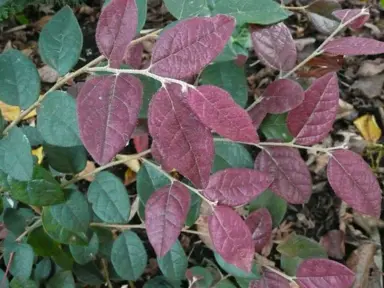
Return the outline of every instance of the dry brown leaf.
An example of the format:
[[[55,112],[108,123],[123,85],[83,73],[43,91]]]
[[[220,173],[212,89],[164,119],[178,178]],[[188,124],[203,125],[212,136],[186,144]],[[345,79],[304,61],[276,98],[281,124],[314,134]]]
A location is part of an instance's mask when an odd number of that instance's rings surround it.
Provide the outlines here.
[[[53,16],[48,15],[46,16],[44,16],[38,20],[38,21],[33,24],[33,25],[37,30],[41,30],[49,21],[52,17]]]
[[[89,173],[93,172],[96,168],[95,163],[91,161],[87,161],[87,163],[85,169],[81,172],[79,174],[80,177]],[[92,182],[95,178],[96,177],[92,174],[93,175],[88,176],[85,178],[84,179],[90,182]]]
[[[384,74],[381,74],[370,77],[366,77],[355,81],[351,87],[352,89],[356,89],[360,91],[363,95],[370,99],[377,97],[381,95],[382,89],[384,82]]]
[[[19,107],[17,106],[12,106],[0,101],[0,108],[3,118],[8,121],[14,121],[19,115],[21,111]],[[27,115],[25,116],[23,120],[29,119],[36,116],[36,109],[32,111]]]
[[[129,218],[129,221],[134,217],[138,210],[139,205],[140,201],[139,202],[139,197],[136,197],[134,201],[132,202],[131,207]]]
[[[38,69],[38,72],[42,81],[48,83],[54,83],[58,80],[59,76],[58,72],[49,66],[48,65],[44,65],[44,66]]]
[[[200,238],[207,247],[213,250],[215,250],[214,249],[211,237],[209,236],[208,221],[208,216],[200,216],[197,220],[195,224],[196,224],[196,230],[201,233],[203,234],[199,235]]]
[[[373,76],[379,74],[384,71],[384,63],[380,63],[376,62],[379,60],[380,61],[383,59],[379,59],[375,60],[369,60],[363,61],[358,70],[357,75],[360,76],[366,77]]]
[[[32,150],[32,155],[36,156],[38,160],[38,164],[41,164],[43,160],[43,146],[40,147]]]
[[[375,143],[380,139],[382,132],[376,121],[374,115],[371,115],[367,114],[358,118],[353,122],[356,127],[362,135],[365,140],[372,143]]]

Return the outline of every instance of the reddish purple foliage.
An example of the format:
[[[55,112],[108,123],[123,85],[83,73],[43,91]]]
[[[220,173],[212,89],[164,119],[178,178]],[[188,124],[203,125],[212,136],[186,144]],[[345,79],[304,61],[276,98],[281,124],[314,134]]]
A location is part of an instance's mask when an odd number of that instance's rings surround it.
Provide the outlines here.
[[[127,74],[119,74],[121,75],[102,76],[86,81],[77,98],[77,108],[80,136],[84,145],[95,161],[101,165],[108,163],[119,151],[125,147],[131,136],[135,128],[142,101],[142,83],[136,78]]]
[[[213,17],[196,17],[180,21],[178,24],[164,32],[156,43],[153,49],[151,66],[150,71],[161,76],[183,79],[197,73],[214,59],[222,50],[228,41],[235,26],[235,20],[233,17],[224,15],[217,15]]]
[[[356,37],[353,36],[349,37],[344,37],[332,40],[325,45],[323,49],[325,52],[338,55],[354,56],[355,55],[371,55],[380,54],[384,53],[384,42],[383,42],[368,38]]]
[[[332,13],[335,16],[340,19],[342,23],[344,23],[350,20],[358,15],[363,10],[359,9],[343,9],[341,10],[337,10]],[[347,25],[351,28],[354,29],[358,29],[364,26],[365,23],[369,20],[370,16],[371,15],[367,14],[359,17]]]
[[[209,233],[216,251],[227,262],[245,271],[250,272],[251,270],[254,253],[253,243],[251,234],[247,226],[241,217],[233,210],[229,207],[225,206],[216,206],[211,216],[209,216],[208,225]]]
[[[142,152],[147,149],[148,149],[149,145],[149,136],[148,134],[145,134],[141,135],[133,137],[133,140],[135,148],[138,153]]]
[[[355,277],[353,272],[345,266],[337,262],[326,259],[309,259],[302,261],[297,270],[296,277],[297,277],[296,282],[303,288],[322,288],[326,287],[339,288],[347,288],[351,287],[354,281]]]
[[[320,244],[324,247],[327,252],[328,256],[339,260],[342,260],[345,255],[345,235],[343,231],[339,230],[330,230],[325,235],[321,237],[320,242]]]
[[[218,202],[220,204],[231,206],[237,206],[246,204],[267,189],[274,179],[267,173],[256,171],[252,169],[240,168],[229,168],[217,172],[210,177],[207,187],[203,190],[203,194],[209,199],[214,202]]]
[[[177,239],[185,222],[189,210],[190,202],[190,194],[187,188],[178,182],[173,182],[172,184],[161,188],[153,193],[146,203],[145,208],[146,219],[145,224],[148,238],[158,257],[163,257],[170,249]]]
[[[255,52],[259,59],[266,65],[276,70],[287,71],[291,70],[296,65],[297,54],[296,47],[289,29],[284,23],[281,23],[263,28],[259,27],[252,27],[251,31],[251,35]]]
[[[269,173],[274,176],[274,180],[269,188],[290,203],[295,204],[299,204],[306,203],[309,199],[312,189],[312,183],[310,173],[305,163],[302,159],[299,152],[296,149],[287,147],[271,147],[260,152],[257,156],[255,162],[255,169]]]
[[[123,63],[129,65],[135,69],[140,69],[142,62],[142,56],[144,48],[144,47],[142,43],[139,43],[132,46],[129,46],[124,56]]]
[[[197,88],[197,90],[190,90],[187,97],[188,104],[204,125],[212,129],[220,135],[226,138],[236,141],[250,143],[255,143],[259,142],[258,136],[252,124],[252,120],[246,111],[236,104],[228,92],[218,87],[209,85],[205,85]]]
[[[266,244],[267,244],[271,237],[272,231],[272,218],[267,208],[260,208],[249,215],[245,221],[252,234],[252,238],[254,243],[255,251],[260,252]]]
[[[379,219],[381,211],[381,190],[378,182],[369,165],[357,154],[351,151],[345,150],[337,150],[332,152],[328,165],[327,172],[328,179],[331,186],[338,197],[339,197],[353,208],[361,213],[370,215]]]
[[[279,275],[275,273],[274,273],[266,268],[265,267],[262,271],[262,275],[261,279],[251,281],[249,285],[249,288],[291,288],[290,283],[288,280]]]
[[[163,170],[169,172],[174,168],[168,164],[168,166],[166,160],[167,158],[163,156],[158,148],[156,143],[154,139],[152,142],[151,149],[151,153],[153,157],[160,165]]]
[[[296,143],[304,145],[311,145],[322,141],[327,136],[331,129],[336,117],[338,107],[339,93],[338,82],[336,73],[332,72],[314,81],[314,82],[305,92],[305,98],[301,105],[288,113],[287,122],[288,129],[295,138]]]
[[[268,113],[266,108],[263,104],[263,102],[260,102],[250,109],[248,112],[251,118],[253,126],[257,129],[258,129],[264,119],[267,115],[267,113]]]
[[[112,68],[119,68],[119,67],[123,60],[125,52],[129,44],[135,36],[137,27],[138,17],[138,13],[135,0],[112,0],[102,11],[97,25],[96,34],[96,40],[98,48],[103,55],[109,59],[109,63]]]

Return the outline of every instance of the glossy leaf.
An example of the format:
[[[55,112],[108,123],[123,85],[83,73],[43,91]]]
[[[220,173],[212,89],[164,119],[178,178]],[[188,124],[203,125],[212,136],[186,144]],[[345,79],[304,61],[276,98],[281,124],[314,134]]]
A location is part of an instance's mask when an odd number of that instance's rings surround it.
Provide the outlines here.
[[[202,16],[208,16],[210,15],[210,11],[206,0],[170,0],[164,0],[164,3],[169,12],[176,18],[178,19],[182,19],[191,17]]]
[[[352,36],[350,37],[344,37],[332,40],[327,43],[323,48],[324,51],[328,53],[339,55],[351,56],[358,55],[373,55],[380,54],[384,53],[384,42],[378,41],[374,39],[366,38]]]
[[[71,253],[73,257],[76,262],[83,265],[91,261],[95,260],[99,249],[99,241],[98,237],[96,233],[93,233],[93,235],[89,242],[87,246],[81,245],[69,245],[69,248]]]
[[[185,273],[187,269],[188,265],[188,260],[183,248],[178,240],[173,244],[171,249],[162,257],[158,257],[157,260],[160,269],[163,274],[167,279],[174,280],[183,280],[185,277]]]
[[[280,140],[284,142],[289,142],[293,140],[293,138],[288,129],[286,121],[287,117],[287,113],[283,113],[285,114],[270,114],[266,116],[261,125],[260,128],[261,133],[268,139],[275,139]]]
[[[35,254],[39,256],[51,256],[57,254],[61,252],[61,247],[60,249],[59,243],[55,242],[52,238],[47,235],[42,226],[41,226],[31,231],[28,236],[27,243],[32,247]]]
[[[369,166],[359,155],[351,151],[345,150],[335,150],[337,151],[332,151],[328,165],[327,172],[328,179],[331,186],[338,197],[339,197],[357,211],[364,214],[370,215],[379,219],[381,212],[381,189],[375,175],[374,175]]]
[[[339,19],[340,19],[342,23],[349,21],[353,18],[360,14],[363,11],[360,9],[344,9],[340,10],[337,10],[332,13],[335,16]],[[364,26],[365,23],[369,20],[370,16],[368,12],[364,15],[362,15],[347,25],[351,28],[354,29],[358,29]]]
[[[190,204],[190,195],[188,189],[178,182],[175,182],[170,185],[159,189],[151,195],[147,202],[145,210],[146,219],[145,223],[148,237],[150,242],[154,249],[158,257],[162,257],[169,251],[179,235],[186,219]]]
[[[291,288],[290,283],[288,280],[266,268],[262,270],[262,276],[260,280],[256,280],[252,281],[249,285],[249,288]]]
[[[81,29],[75,15],[69,6],[65,6],[51,18],[49,22],[44,26],[40,34],[38,43],[39,47],[39,53],[43,62],[47,64],[53,68],[62,76],[69,72],[74,67],[78,60],[83,46],[83,37]]]
[[[248,273],[243,270],[240,269],[233,265],[226,262],[218,253],[214,253],[214,256],[216,261],[223,270],[229,274],[235,277],[250,279],[258,279],[261,277],[259,271],[259,267],[255,264],[252,265],[252,271]]]
[[[267,208],[261,208],[249,214],[245,221],[249,229],[252,234],[252,237],[255,249],[256,252],[260,252],[266,244],[267,244],[271,237],[272,231],[272,218]]]
[[[32,248],[30,245],[22,243],[22,244],[18,243],[13,246],[9,250],[6,246],[3,254],[5,263],[9,263],[11,253],[14,252],[13,258],[9,268],[10,273],[15,277],[20,277],[28,279],[31,275],[34,258],[34,253]]]
[[[136,78],[127,74],[103,76],[96,77],[86,82],[82,88],[77,98],[77,109],[80,133],[80,136],[87,150],[100,165],[108,163],[119,151],[125,147],[134,130],[139,113],[142,101],[142,86],[140,81]]]
[[[255,52],[258,57],[265,65],[277,70],[286,71],[290,71],[296,64],[297,54],[296,47],[289,29],[284,23],[279,23],[265,28],[253,27],[251,31],[251,35]]]
[[[236,143],[224,141],[215,141],[214,145],[215,155],[212,171],[214,173],[221,170],[228,168],[253,168],[253,161],[251,155],[243,145]]]
[[[64,288],[71,288],[75,287],[75,282],[71,271],[59,271],[51,278],[49,280],[46,285],[47,288],[55,288],[59,287]]]
[[[0,89],[1,91],[0,100],[10,105],[19,106],[23,109],[27,108],[38,99],[40,91],[40,78],[37,70],[32,61],[18,50],[10,49],[0,55]]]
[[[96,29],[96,42],[100,51],[105,57],[109,59],[110,66],[113,68],[118,68],[122,63],[126,49],[135,36],[138,22],[138,12],[135,0],[112,0],[102,11]]]
[[[247,112],[235,103],[229,94],[224,90],[215,86],[207,85],[199,86],[196,91],[191,89],[187,95],[187,101],[189,106],[198,117],[204,125],[212,129],[223,137],[236,141],[250,143],[255,143],[260,141],[253,126],[252,121]]]
[[[85,149],[83,146],[63,147],[56,146],[45,144],[43,146],[44,153],[50,166],[57,171],[63,173],[74,174],[82,172],[85,169],[87,161],[87,154]]]
[[[287,124],[289,130],[295,138],[296,143],[304,145],[310,145],[315,144],[323,140],[329,133],[335,120],[338,108],[339,92],[338,82],[336,73],[331,72],[314,81],[312,85],[305,91],[305,98],[302,104],[288,113]]]
[[[321,258],[326,258],[327,254],[324,248],[317,242],[311,239],[304,236],[292,233],[282,242],[277,246],[277,249],[280,253],[290,257],[299,257],[304,259],[316,257]]]
[[[215,209],[212,215],[209,216],[208,225],[209,233],[216,251],[227,262],[246,272],[250,272],[252,267],[252,263],[254,252],[254,250],[251,233],[245,223],[237,213],[229,207],[218,205]]]
[[[300,204],[305,203],[308,201],[312,191],[312,183],[310,173],[307,166],[296,149],[287,147],[271,147],[260,152],[256,158],[255,163],[255,169],[261,171],[270,173],[275,178],[270,187],[272,191],[280,196],[290,203],[295,204]]]
[[[211,201],[228,206],[235,206],[244,205],[267,189],[271,184],[274,178],[268,174],[251,169],[241,168],[229,168],[217,172],[210,177],[207,187],[203,190],[203,194]]]
[[[152,53],[152,62],[149,70],[157,75],[180,79],[184,79],[197,73],[214,59],[223,49],[232,33],[235,26],[235,18],[224,15],[218,15],[214,17],[197,17],[181,21],[171,28],[163,32],[161,36],[154,46]]]

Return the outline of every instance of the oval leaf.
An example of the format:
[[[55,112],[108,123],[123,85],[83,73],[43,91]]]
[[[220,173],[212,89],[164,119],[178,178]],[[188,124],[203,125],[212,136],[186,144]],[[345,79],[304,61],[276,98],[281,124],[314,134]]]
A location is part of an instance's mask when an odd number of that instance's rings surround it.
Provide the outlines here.
[[[51,278],[49,280],[46,287],[49,288],[54,288],[58,287],[69,288],[75,287],[75,281],[74,279],[71,271],[61,271],[59,272],[58,272]]]
[[[206,0],[164,0],[164,3],[167,9],[175,18],[180,19],[198,16],[208,16],[210,15],[210,11],[208,7],[207,2]]]
[[[217,206],[212,215],[209,216],[208,225],[209,233],[216,251],[227,262],[247,272],[250,272],[252,267],[252,262],[254,254],[254,249],[252,240],[252,236],[246,224],[236,212],[229,207],[225,206]]]
[[[257,266],[255,263],[252,266],[252,271],[248,273],[240,269],[233,265],[226,262],[225,261],[218,253],[214,253],[214,256],[216,261],[223,270],[229,274],[233,275],[231,276],[247,279],[259,279],[260,277],[258,264]]]
[[[112,68],[119,68],[120,64],[122,64],[126,49],[135,36],[138,22],[138,12],[135,0],[112,0],[102,11],[96,29],[96,42],[100,52],[107,58],[109,59],[109,63]]]
[[[332,13],[335,16],[339,19],[340,19],[342,23],[344,23],[350,20],[360,14],[363,11],[360,9],[344,9],[340,10],[337,10]],[[364,24],[368,21],[370,17],[369,12],[368,12],[364,15],[362,15],[347,25],[351,28],[354,29],[358,29],[364,26]]]
[[[102,76],[94,78],[86,82],[82,88],[77,98],[77,109],[80,132],[80,136],[87,150],[91,154],[95,161],[101,165],[108,163],[119,151],[125,147],[131,136],[135,128],[142,101],[142,83],[136,78],[125,73],[120,75]]]
[[[83,146],[63,147],[50,145],[44,142],[43,146],[43,150],[46,157],[49,165],[54,169],[59,172],[69,174],[76,174],[82,172],[86,168],[87,160],[87,152]]]
[[[178,182],[175,182],[170,185],[162,188],[153,193],[147,202],[145,210],[146,219],[145,224],[149,240],[155,251],[158,257],[163,257],[171,248],[177,239],[185,222],[189,210],[190,202],[190,194],[187,188]]]
[[[237,143],[222,141],[215,141],[214,145],[215,153],[214,163],[212,169],[212,173],[228,168],[253,168],[253,160],[250,154],[246,148],[242,145]]]
[[[188,260],[183,248],[178,240],[173,244],[171,249],[162,257],[157,257],[158,264],[161,271],[166,278],[172,280],[184,280],[186,271],[188,266]]]
[[[335,150],[337,151],[332,151],[328,165],[327,172],[328,179],[331,186],[338,197],[339,197],[357,211],[364,214],[370,215],[379,219],[381,212],[381,189],[376,177],[372,172],[368,164],[357,154],[351,151],[345,150]]]
[[[298,257],[303,259],[316,257],[321,258],[326,258],[327,254],[324,248],[317,242],[311,239],[301,235],[297,235],[296,233],[292,233],[282,242],[277,246],[277,250],[283,255],[290,257]]]
[[[270,187],[273,192],[279,195],[288,202],[294,204],[300,204],[305,203],[308,201],[312,191],[312,183],[310,173],[305,163],[296,149],[287,147],[273,147],[261,151],[256,158],[255,163],[255,169],[261,171],[270,173],[275,178]]]
[[[249,215],[245,221],[251,233],[252,233],[252,237],[256,253],[257,252],[261,252],[262,248],[267,244],[271,237],[272,231],[272,217],[267,208],[262,208],[253,212]]]
[[[32,272],[34,257],[35,256],[32,248],[30,245],[22,243],[16,243],[18,244],[10,245],[12,247],[5,247],[3,255],[5,263],[10,263],[9,270],[11,274],[15,277],[19,277],[27,279],[29,278]],[[12,262],[9,262],[12,252],[14,253],[13,257]]]
[[[258,129],[261,124],[268,113],[266,108],[263,104],[262,102],[257,104],[248,111],[249,114],[252,120],[252,123],[256,130]]]
[[[235,26],[235,18],[224,15],[218,15],[214,17],[196,17],[178,22],[175,26],[163,32],[160,38],[156,43],[153,49],[150,71],[158,75],[172,78],[183,79],[193,75],[197,73],[208,64],[217,56],[220,54],[231,35]]]
[[[336,73],[331,72],[316,80],[314,82],[305,92],[305,98],[301,105],[288,113],[287,124],[289,130],[295,138],[296,143],[304,145],[310,145],[315,144],[323,140],[328,134],[332,128],[333,122],[335,121],[338,107],[339,95],[339,90],[337,77]]]
[[[290,283],[288,280],[277,274],[265,268],[265,269],[262,270],[262,275],[261,279],[257,280],[255,280],[250,283],[248,288],[291,288]]]
[[[98,237],[96,233],[94,233],[88,244],[86,246],[82,245],[69,245],[70,251],[75,261],[80,264],[83,265],[87,263],[96,259],[96,256],[99,250],[99,241]]]
[[[218,202],[220,204],[231,206],[235,206],[244,205],[267,189],[271,185],[273,178],[270,174],[244,168],[229,168],[215,173],[210,178],[207,187],[203,190],[203,194],[209,199],[214,202]]]
[[[330,41],[323,47],[323,51],[329,53],[339,55],[351,56],[358,55],[373,55],[380,54],[384,53],[384,42],[383,42],[368,38],[356,37],[352,36],[350,37],[344,37],[336,39]]]

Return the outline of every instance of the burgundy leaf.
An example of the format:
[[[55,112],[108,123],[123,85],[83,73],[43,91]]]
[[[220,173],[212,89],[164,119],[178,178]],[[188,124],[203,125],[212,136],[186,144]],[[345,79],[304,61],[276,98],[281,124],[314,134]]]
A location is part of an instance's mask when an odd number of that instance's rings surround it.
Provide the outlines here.
[[[177,84],[171,84],[160,89],[153,97],[149,107],[148,116],[149,131],[156,143],[157,148],[163,160],[166,159],[166,163],[161,163],[166,166],[174,168],[190,180],[197,188],[203,188],[207,185],[214,157],[214,147],[213,138],[209,129],[202,124],[185,102],[185,98],[190,91],[182,92],[181,86]]]
[[[370,215],[379,219],[381,211],[381,190],[378,181],[367,163],[357,154],[351,151],[345,150],[337,150],[332,152],[328,165],[327,174],[330,184],[337,196],[339,197],[357,211],[361,213]]]
[[[168,159],[162,155],[159,150],[155,141],[153,139],[151,147],[151,153],[153,157],[160,165],[162,169],[163,170],[168,172],[172,171],[173,167],[168,164],[168,166],[166,161]]]
[[[263,101],[257,104],[248,111],[249,116],[250,115],[252,122],[253,125],[256,129],[257,130],[266,116],[267,116],[267,110],[263,103]]]
[[[335,120],[338,108],[339,94],[338,82],[336,73],[329,73],[315,81],[305,92],[305,98],[301,105],[289,112],[287,118],[287,126],[292,135],[295,136],[295,142],[304,145],[310,145],[315,144],[323,140],[329,133]]]
[[[173,182],[172,184],[161,188],[154,192],[148,200],[145,207],[145,211],[146,219],[145,224],[149,241],[153,247],[158,257],[163,257],[170,249],[177,239],[185,222],[189,210],[190,200],[190,194],[187,188],[178,182]]]
[[[274,179],[267,173],[257,171],[252,169],[242,168],[228,168],[217,172],[210,177],[207,187],[203,191],[204,195],[213,202],[217,201],[220,204],[231,206],[237,206],[246,204],[267,189]]]
[[[271,83],[265,90],[262,95],[263,97],[263,104],[266,108],[268,113],[274,114],[278,114],[286,112],[295,108],[303,102],[304,98],[304,92],[301,86],[296,82],[291,80],[285,79],[280,79]]]
[[[330,230],[325,235],[321,237],[320,242],[320,243],[325,249],[330,257],[341,260],[344,258],[345,254],[345,235],[343,231],[339,230]]]
[[[149,146],[149,135],[147,134],[142,135],[133,137],[133,140],[135,148],[138,153],[145,151]]]
[[[296,277],[296,282],[303,288],[322,288],[326,287],[339,288],[347,288],[351,287],[354,281],[355,277],[353,272],[345,266],[337,262],[326,259],[309,259],[302,261],[297,270]]]
[[[108,163],[119,151],[125,147],[131,136],[134,131],[141,106],[142,100],[142,83],[136,78],[127,74],[119,74],[121,75],[100,76],[87,81],[82,88],[77,98],[77,108],[80,136],[84,145],[95,161],[101,165]]]
[[[287,71],[291,70],[296,64],[297,55],[296,46],[289,29],[284,23],[280,23],[264,28],[256,27],[252,27],[251,32],[251,36],[255,52],[259,59],[266,65],[276,70]]]
[[[225,206],[216,206],[213,214],[209,216],[208,225],[209,233],[216,251],[225,261],[245,271],[250,272],[254,255],[254,248],[251,234],[247,226],[241,217],[233,210],[229,207]]]
[[[384,42],[383,42],[368,38],[356,37],[353,36],[349,37],[344,37],[332,40],[325,45],[323,49],[325,52],[338,55],[354,56],[355,55],[371,55],[380,54],[384,53]]]
[[[360,14],[362,10],[360,9],[343,9],[341,10],[337,10],[332,13],[335,16],[340,19],[342,23],[344,23],[350,20]],[[347,25],[351,28],[354,29],[358,29],[362,27],[369,20],[370,16],[368,12],[367,13],[367,14],[359,17]]]
[[[263,269],[262,272],[262,276],[260,279],[251,281],[249,285],[249,288],[291,288],[290,283],[288,280],[277,274],[267,269]]]
[[[182,79],[193,75],[197,73],[214,59],[222,50],[228,41],[232,33],[235,26],[235,18],[225,15],[217,15],[213,17],[196,17],[180,21],[178,24],[164,32],[156,43],[153,49],[152,60],[150,71],[158,75],[173,78]]]
[[[143,44],[141,43],[139,43],[128,47],[124,56],[123,63],[129,65],[135,69],[140,69],[142,62],[142,56],[144,48]]]
[[[197,88],[197,90],[191,90],[188,94],[187,101],[190,107],[204,125],[212,129],[222,136],[235,141],[250,143],[260,142],[256,132],[252,124],[252,120],[246,111],[236,104],[228,92],[218,87],[209,85],[205,85]]]
[[[270,147],[272,148],[265,149],[258,154],[255,161],[255,169],[269,173],[274,176],[274,180],[271,185],[270,188],[273,192],[279,195],[291,204],[299,204],[306,203],[309,199],[312,189],[312,183],[310,173],[305,163],[296,149],[288,147]]]
[[[103,55],[109,59],[109,63],[112,68],[119,68],[119,67],[123,60],[125,52],[129,44],[135,36],[137,27],[138,17],[138,13],[135,0],[112,0],[102,11],[97,25],[96,34],[96,40],[98,48]]]
[[[268,209],[264,208],[260,208],[249,215],[245,221],[252,234],[252,238],[254,243],[255,251],[260,252],[266,244],[267,244],[271,237],[272,231],[272,219]]]

